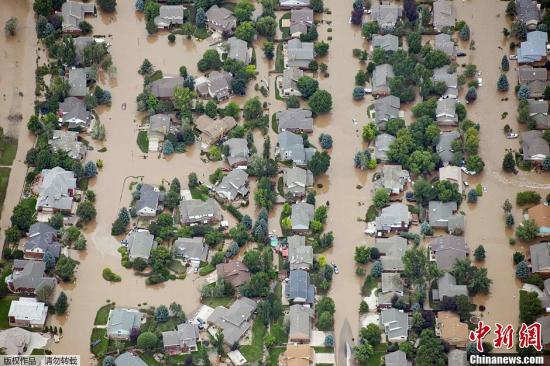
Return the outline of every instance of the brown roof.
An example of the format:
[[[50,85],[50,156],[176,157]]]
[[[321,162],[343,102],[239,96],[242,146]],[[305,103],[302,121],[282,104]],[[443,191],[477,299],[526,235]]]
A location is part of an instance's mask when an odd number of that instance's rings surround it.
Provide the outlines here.
[[[460,322],[458,314],[447,311],[439,312],[437,316],[438,328],[441,338],[450,344],[459,347],[465,347],[468,341],[468,325],[464,323]]]
[[[215,120],[211,118],[206,115],[200,115],[195,121],[195,125],[198,130],[201,131],[201,141],[209,145],[210,145],[216,142],[222,137],[230,130],[236,126],[237,122],[233,117],[226,117],[219,119]]]
[[[216,267],[218,278],[223,278],[233,286],[237,287],[249,281],[251,276],[249,269],[241,262],[232,260],[227,263],[219,263]]]
[[[285,353],[281,355],[280,361],[280,365],[287,366],[309,366],[313,362],[314,358],[314,354],[312,348],[307,344],[288,344]]]
[[[535,221],[538,227],[550,227],[550,205],[538,204],[528,210],[529,218]]]

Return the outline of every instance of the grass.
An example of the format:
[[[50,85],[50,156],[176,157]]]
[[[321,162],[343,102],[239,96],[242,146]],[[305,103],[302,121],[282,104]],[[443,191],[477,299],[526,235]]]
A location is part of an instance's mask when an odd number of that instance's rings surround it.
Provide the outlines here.
[[[279,27],[282,33],[282,37],[283,39],[287,39],[291,36],[289,27],[283,27],[282,24],[284,20],[288,20],[291,18],[291,14],[292,13],[288,12],[284,14],[283,15],[279,21]]]
[[[275,323],[277,324],[272,324],[270,328],[270,334],[275,337],[277,343],[275,344],[281,345],[288,342],[288,335],[287,333],[281,324]]]
[[[361,290],[361,295],[364,296],[369,296],[374,288],[376,288],[378,284],[378,282],[375,278],[370,275],[368,275],[365,279],[362,285]]]
[[[9,327],[8,316],[9,310],[11,303],[12,300],[16,300],[19,298],[16,296],[6,296],[0,300],[0,329],[8,329]]]
[[[386,354],[387,346],[387,345],[382,343],[377,345],[374,348],[374,354],[371,358],[370,356],[369,360],[363,365],[368,366],[380,366],[382,363],[382,357]]]
[[[113,282],[119,282],[121,281],[121,277],[115,273],[109,268],[104,268],[102,272],[102,276],[106,281]]]
[[[186,273],[187,269],[179,260],[171,260],[168,264],[168,269],[178,274]]]
[[[275,112],[272,116],[272,120],[271,127],[272,125],[272,129],[276,134],[280,133],[278,131],[278,121],[276,117],[276,116]],[[275,88],[277,92],[277,90],[279,89]],[[278,95],[278,92],[277,93]]]
[[[114,308],[115,307],[111,304],[107,304],[102,307],[97,311],[96,316],[94,321],[94,325],[106,325],[107,323],[110,310]]]
[[[220,306],[228,307],[234,302],[234,298],[232,297],[215,297],[211,298],[203,298],[202,303],[213,308]]]
[[[137,142],[138,146],[143,153],[148,153],[149,143],[146,131],[139,131],[137,138]]]
[[[109,341],[106,337],[107,330],[103,328],[104,329],[98,328],[94,328],[92,331],[90,341],[92,342],[100,338],[101,342],[91,349],[92,353],[97,356],[99,357],[103,357],[108,348],[109,342]]]
[[[247,360],[248,364],[259,361],[262,357],[263,353],[263,343],[266,333],[266,328],[263,322],[257,317],[254,321],[252,328],[252,341],[250,345],[245,345],[239,348],[241,353]]]
[[[149,366],[162,366],[162,364],[158,363],[154,358],[152,354],[148,353],[144,353],[141,355],[141,359]]]
[[[332,353],[334,352],[334,348],[332,347],[325,347],[320,346],[316,347],[313,347],[316,353]]]
[[[208,188],[203,185],[199,185],[201,186],[191,188],[190,190],[192,198],[195,199],[199,199],[205,202],[208,198]]]
[[[283,44],[279,43],[276,48],[275,65],[276,72],[281,73],[284,71],[284,61],[283,48]]]
[[[195,28],[194,37],[197,38],[199,40],[203,40],[209,37],[210,35],[210,34],[207,29],[198,27]]]
[[[281,347],[277,348],[273,348],[269,350],[269,353],[267,359],[267,365],[272,366],[277,366],[279,365],[278,360],[279,356],[283,353],[285,352],[285,348]]]
[[[44,349],[33,349],[33,352],[32,350],[31,355],[46,355],[46,353]]]
[[[199,274],[201,276],[205,276],[211,273],[216,269],[212,264],[208,263],[208,264],[201,268],[200,267]]]
[[[0,167],[0,207],[2,207],[3,206],[7,190],[8,183],[10,174],[11,172],[11,168],[4,167]]]
[[[5,138],[0,141],[0,165],[7,166],[11,166],[16,155],[18,143],[17,140]]]

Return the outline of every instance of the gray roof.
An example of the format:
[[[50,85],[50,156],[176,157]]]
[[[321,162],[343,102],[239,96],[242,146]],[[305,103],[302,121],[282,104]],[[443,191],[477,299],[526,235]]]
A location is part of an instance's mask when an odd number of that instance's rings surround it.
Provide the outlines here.
[[[373,73],[372,82],[371,80],[373,93],[378,94],[389,94],[390,92],[389,83],[389,79],[394,77],[393,66],[389,64],[377,65]]]
[[[391,28],[395,26],[399,17],[401,17],[403,10],[401,6],[395,5],[389,5],[385,4],[383,5],[373,5],[371,9],[372,9],[372,19],[377,22],[381,28]]]
[[[169,116],[165,114],[155,114],[149,118],[149,127],[147,132],[148,138],[155,137],[163,139],[165,134],[168,133],[170,127],[171,121]]]
[[[385,366],[406,366],[409,364],[406,358],[406,353],[400,350],[398,350],[393,352],[387,353],[384,357],[384,362]]]
[[[192,260],[199,260],[205,262],[207,261],[209,247],[204,243],[204,237],[194,237],[192,238],[179,238],[174,242],[173,247],[173,252],[174,256]]]
[[[544,316],[537,318],[536,321],[541,324],[542,332],[542,344],[543,346],[549,344],[550,344],[550,316]]]
[[[302,136],[289,131],[285,131],[278,134],[278,140],[279,154],[282,160],[292,160],[294,164],[301,165],[305,165],[309,159],[312,154],[311,148],[305,148]]]
[[[72,68],[69,70],[68,81],[70,87],[68,95],[74,97],[84,97],[87,93],[88,90],[87,85],[88,75],[91,69],[87,68]]]
[[[534,67],[530,65],[522,65],[518,67],[518,79],[520,83],[524,83],[533,81],[537,80],[542,81],[547,81],[547,72],[546,68],[542,67]]]
[[[251,325],[249,320],[257,306],[256,302],[246,297],[241,297],[234,302],[229,309],[219,305],[210,316],[207,321],[212,324],[221,329],[224,335],[224,342],[229,345],[232,346],[238,342],[243,335],[247,332]]]
[[[250,61],[247,42],[244,41],[235,37],[232,37],[227,40],[227,44],[229,49],[228,58],[234,59],[238,61],[243,62],[246,66]]]
[[[288,67],[292,67],[307,68],[309,64],[315,57],[314,46],[312,42],[302,42],[298,39],[292,39],[288,41],[287,46]]]
[[[206,11],[207,22],[209,27],[220,33],[227,32],[232,33],[236,27],[237,21],[235,17],[231,11],[227,9],[222,7],[218,7],[217,5],[214,5]]]
[[[436,114],[436,120],[439,126],[454,126],[458,124],[458,116],[456,112],[456,108],[457,100],[452,98],[448,98],[444,99],[440,99],[437,101]]]
[[[457,203],[454,201],[447,202],[435,201],[430,201],[428,209],[428,220],[431,227],[438,228],[447,228],[449,219],[454,213],[457,209]]]
[[[119,356],[115,359],[115,366],[147,366],[147,362],[146,364],[140,357],[129,352],[125,352]]]
[[[158,98],[172,98],[173,94],[176,87],[183,87],[185,78],[177,76],[164,76],[162,79],[156,80],[151,83],[150,87],[153,95]]]
[[[37,203],[37,208],[48,208],[60,210],[71,210],[73,203],[73,195],[76,188],[76,179],[73,171],[67,171],[60,167],[54,167],[56,168],[42,170],[42,181],[38,188],[39,192]]]
[[[154,18],[154,23],[160,28],[167,28],[174,24],[179,25],[183,24],[184,18],[184,11],[185,9],[183,5],[161,5],[159,9],[159,15]]]
[[[295,8],[306,7],[310,5],[310,0],[279,0],[280,6],[282,8]]]
[[[445,27],[454,27],[456,20],[456,13],[452,1],[446,0],[438,0],[433,3],[433,25],[436,30],[440,30]]]
[[[393,308],[388,309],[382,309],[380,317],[380,323],[384,328],[384,330],[390,341],[394,340],[402,339],[406,339],[408,335],[408,318],[407,314],[400,310]]]
[[[384,271],[402,271],[404,268],[402,257],[407,249],[407,240],[400,236],[393,236],[388,238],[376,238],[375,246],[379,251],[381,255],[380,259]]]
[[[28,234],[27,233],[28,238],[25,244],[25,251],[30,251],[39,250],[44,253],[48,252],[54,256],[55,258],[59,257],[61,249],[61,244],[57,240],[57,230],[52,227],[46,223],[36,222],[30,226]]]
[[[148,260],[150,255],[151,250],[156,247],[156,243],[154,240],[154,236],[147,231],[132,231],[128,237],[128,253],[131,260],[136,258],[140,258]]]
[[[410,175],[408,171],[403,169],[401,165],[384,165],[381,171],[381,175],[380,179],[376,182],[375,186],[377,187],[384,188],[389,191],[390,194],[398,194],[403,191],[404,187],[410,179]]]
[[[230,96],[231,90],[230,86],[232,81],[232,77],[231,73],[224,71],[219,71],[213,70],[208,76],[208,78],[198,78],[195,82],[195,88],[202,97],[210,96],[219,100],[226,98]]]
[[[443,51],[447,56],[452,57],[450,58],[456,57],[457,52],[457,48],[453,40],[452,40],[450,35],[443,33],[435,35],[435,49],[438,50]]]
[[[539,22],[541,14],[536,2],[532,0],[516,0],[516,18],[524,23],[529,23],[533,22],[535,24]]]
[[[452,130],[454,131],[442,132],[440,133],[438,142],[436,146],[436,151],[444,165],[452,161],[454,156],[454,152],[452,149],[452,145],[453,141],[459,138],[461,134],[456,130]]]
[[[231,138],[224,142],[224,145],[227,145],[229,148],[229,154],[227,157],[228,163],[232,166],[236,165],[243,163],[245,166],[249,157],[249,151],[246,139],[242,138]]]
[[[314,316],[314,313],[312,308],[302,305],[297,304],[290,306],[289,322],[290,324],[289,335],[289,339],[292,341],[297,341],[301,340],[306,342],[310,340],[311,336],[312,326],[312,320]]]
[[[67,97],[63,102],[59,103],[59,110],[62,116],[62,123],[67,124],[69,129],[80,127],[87,128],[91,120],[91,113],[86,108],[84,101],[78,98],[74,97]]]
[[[451,270],[456,261],[466,259],[469,254],[469,249],[463,237],[450,235],[442,235],[434,238],[429,244],[431,252],[439,269],[444,270]]]
[[[468,361],[467,360],[467,355],[466,351],[458,349],[454,349],[448,352],[448,366],[468,366],[470,365]]]
[[[396,36],[391,34],[381,35],[375,34],[373,37],[372,42],[372,46],[375,48],[381,48],[386,51],[397,51],[399,47],[399,38]]]
[[[54,130],[53,133],[52,139],[48,142],[52,147],[54,151],[62,150],[68,153],[69,157],[76,160],[81,160],[85,157],[86,153],[86,148],[83,143],[78,141],[78,132],[72,131],[58,130]]]
[[[313,132],[313,121],[312,114],[311,110],[304,109],[298,108],[292,108],[276,112],[276,117],[278,121],[278,132],[280,133],[286,130],[296,132]]]
[[[374,155],[377,160],[384,162],[388,160],[388,156],[387,155],[391,144],[395,141],[396,137],[386,133],[383,133],[376,136],[375,143],[375,148]]]
[[[63,30],[69,32],[74,31],[78,31],[80,22],[85,21],[85,14],[91,14],[95,13],[95,4],[91,3],[84,3],[73,1],[68,1],[62,4],[61,13],[63,19],[62,26]]]
[[[447,229],[449,233],[454,234],[455,234],[456,230],[460,230],[460,232],[455,235],[460,235],[464,232],[465,222],[465,216],[459,213],[458,213],[454,215],[450,217],[449,216]]]
[[[300,202],[292,205],[292,211],[291,215],[292,229],[295,230],[308,230],[310,223],[313,219],[314,215],[314,206],[311,204],[303,202]]]
[[[95,41],[93,37],[86,36],[82,36],[73,39],[73,43],[75,48],[75,64],[78,66],[82,65],[84,61],[84,49],[88,46],[94,43],[95,43]]]
[[[130,335],[132,329],[136,328],[139,329],[141,323],[142,315],[138,310],[119,307],[116,307],[110,311],[107,326],[107,336],[117,336],[122,337]]]
[[[537,31],[527,32],[527,40],[521,43],[520,49],[517,49],[518,63],[528,63],[540,61],[546,58],[546,45],[548,37],[546,32]]]
[[[313,247],[305,245],[305,238],[306,237],[296,235],[288,237],[288,259],[290,266],[290,270],[301,269],[309,269],[313,264]]]
[[[388,120],[399,117],[400,107],[400,98],[392,95],[387,96],[376,100],[374,104],[375,117],[375,121],[379,129],[385,130],[385,124]]]
[[[548,102],[544,100],[540,100],[528,99],[528,107],[529,115],[535,120],[537,129],[546,129],[550,128],[550,120],[548,114]]]
[[[299,94],[300,93],[297,86],[297,82],[299,78],[303,76],[303,70],[296,67],[289,67],[284,69],[283,73],[283,77],[282,84],[283,91],[290,90],[295,93]]]
[[[301,196],[305,195],[307,188],[313,185],[314,179],[313,174],[308,170],[297,167],[291,168],[283,168],[283,182],[285,187],[292,195],[297,196]]]
[[[449,97],[456,98],[458,95],[458,77],[456,72],[452,73],[448,73],[449,69],[448,65],[438,68],[434,70],[434,74],[432,80],[435,82],[443,81],[447,85],[447,89],[443,96],[444,97]]]
[[[295,303],[304,303],[313,304],[315,300],[315,294],[316,290],[314,285],[310,283],[310,277],[309,272],[302,270],[294,270],[290,271],[289,280],[285,288],[286,296],[287,298]]]
[[[466,285],[457,285],[455,277],[451,273],[446,272],[443,276],[438,279],[438,283],[437,296],[438,297],[434,296],[434,300],[441,300],[445,297],[455,297],[459,295],[464,295],[468,296],[468,291]]]
[[[177,330],[168,331],[162,332],[163,343],[164,347],[177,346],[183,347],[194,348],[197,346],[197,341],[199,337],[199,330],[196,324],[188,323],[182,323],[177,326]]]
[[[403,229],[408,227],[410,223],[410,218],[411,216],[406,205],[401,203],[391,203],[389,207],[384,207],[381,211],[380,215],[376,217],[375,222],[377,231],[392,231],[392,229]]]
[[[296,33],[306,33],[309,26],[313,25],[314,19],[314,14],[312,9],[308,8],[304,8],[300,9],[291,9],[290,28],[290,32],[292,35]]]
[[[218,185],[214,187],[214,191],[221,197],[225,199],[231,200],[235,200],[239,196],[243,197],[247,195],[249,191],[248,186],[248,175],[244,169],[234,169],[223,177],[221,181]]]
[[[47,285],[54,289],[56,282],[55,278],[45,276],[46,267],[45,262],[30,260],[18,260],[14,265],[14,272],[7,278],[16,292],[20,291],[27,292],[26,290],[30,290],[33,291],[39,287],[45,285]],[[21,269],[20,271],[16,271],[15,269]]]
[[[542,131],[532,130],[530,131],[522,132],[520,135],[522,149],[523,151],[523,156],[525,160],[543,160],[546,156],[550,155],[550,148],[548,142],[542,138]]]
[[[211,197],[205,201],[195,199],[189,200],[181,200],[180,207],[181,219],[183,223],[187,223],[200,222],[206,220],[214,220],[219,221],[221,218],[221,214],[220,209],[217,203]]]
[[[381,276],[381,290],[383,293],[392,292],[403,292],[404,286],[399,273],[395,273],[383,272]]]
[[[140,189],[140,198],[136,201],[134,206],[138,212],[144,209],[149,209],[155,212],[157,211],[160,196],[160,192],[157,187],[149,184],[143,184]]]
[[[550,272],[550,243],[546,242],[544,243],[534,244],[529,247],[530,252],[531,264],[532,272],[535,273],[539,272],[546,273]]]

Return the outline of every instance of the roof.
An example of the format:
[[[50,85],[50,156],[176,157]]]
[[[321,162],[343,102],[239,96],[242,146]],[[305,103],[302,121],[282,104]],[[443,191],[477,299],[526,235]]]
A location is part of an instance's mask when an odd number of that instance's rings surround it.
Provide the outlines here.
[[[216,270],[218,277],[224,279],[235,287],[237,287],[249,281],[251,277],[250,272],[246,265],[239,261],[235,260],[231,260],[226,263],[221,263],[216,266]]]
[[[305,238],[306,237],[302,236],[295,235],[288,237],[288,259],[290,266],[290,270],[301,269],[309,269],[313,264],[313,246],[306,246],[305,242]]]
[[[520,133],[521,144],[523,152],[523,156],[525,160],[544,160],[545,156],[550,155],[550,149],[549,145],[547,141],[543,139],[541,131],[536,130],[533,130]]]
[[[295,303],[304,303],[313,304],[315,300],[315,286],[310,283],[310,276],[308,272],[303,270],[290,270],[289,280],[285,289],[286,295],[287,298]]]
[[[195,121],[195,125],[197,129],[201,132],[200,138],[203,143],[210,145],[216,142],[237,125],[236,120],[232,117],[228,116],[215,120],[206,115],[200,115]]]
[[[235,37],[232,37],[227,40],[227,42],[229,49],[228,58],[234,59],[238,61],[245,63],[243,64],[248,64],[250,60],[249,57],[248,46],[247,42]]]
[[[448,56],[452,58],[456,56],[457,52],[457,48],[455,44],[452,40],[450,35],[443,33],[435,35],[435,39],[434,46],[436,50],[439,50],[443,52]]]
[[[84,61],[84,49],[88,46],[95,43],[95,41],[93,37],[87,36],[79,36],[81,37],[73,38],[73,42],[75,50],[75,63],[77,66],[81,66]]]
[[[59,110],[62,116],[62,124],[68,124],[69,129],[80,127],[87,127],[91,120],[91,113],[86,108],[84,101],[78,98],[74,97],[66,97],[63,102],[59,103]]]
[[[9,307],[8,317],[12,317],[17,321],[22,321],[27,322],[31,325],[43,325],[46,319],[48,308],[45,303],[41,302],[34,298],[28,298],[22,297],[17,300],[12,300]]]
[[[302,305],[296,304],[291,306],[290,307],[290,320],[289,339],[292,341],[302,340],[306,342],[310,340],[311,336],[312,326],[312,320],[314,317],[314,313],[312,308]]]
[[[398,19],[402,14],[402,6],[383,4],[385,5],[373,5],[371,9],[372,9],[372,19],[378,22],[378,23],[381,28],[385,28],[394,27]]]
[[[283,7],[289,8],[294,7],[300,7],[309,6],[310,4],[310,0],[279,0],[280,6]]]
[[[383,272],[381,276],[381,290],[383,293],[392,292],[403,292],[404,286],[399,273],[393,273]]]
[[[386,51],[397,51],[399,47],[399,39],[397,36],[390,34],[381,35],[375,34],[373,37],[372,42],[372,46],[375,48],[381,48]]]
[[[72,194],[76,188],[76,179],[73,171],[67,171],[60,167],[55,167],[52,169],[42,169],[42,181],[38,188],[39,194],[37,201],[37,208],[49,208],[61,210],[71,210],[73,203],[73,199]]]
[[[387,353],[384,357],[384,362],[385,366],[407,366],[408,364],[406,357],[406,353],[400,350],[398,350],[393,352]]]
[[[184,18],[184,13],[185,7],[182,5],[161,5],[159,9],[159,15],[154,18],[154,23],[160,28],[166,28],[174,24],[178,25],[183,24]]]
[[[546,129],[550,128],[550,119],[548,113],[548,102],[544,100],[540,100],[528,99],[528,108],[529,114],[535,121],[537,129]]]
[[[309,344],[288,343],[286,347],[286,351],[279,357],[284,361],[280,365],[291,366],[310,366],[314,359],[314,351]]]
[[[529,247],[531,263],[531,268],[533,273],[541,272],[545,273],[546,272],[550,272],[550,243],[546,242],[542,243],[534,244]]]
[[[403,191],[404,187],[410,179],[410,175],[408,171],[403,169],[401,165],[383,165],[381,172],[381,176],[376,185],[378,187],[384,188],[392,194],[398,194]]]
[[[547,81],[547,72],[546,68],[542,67],[536,68],[530,65],[522,65],[518,67],[518,79],[520,83],[525,83],[537,80],[540,81]]]
[[[87,93],[88,90],[87,85],[88,75],[90,68],[72,68],[69,70],[68,81],[70,87],[68,95],[75,97],[84,97]]]
[[[314,46],[312,42],[302,42],[298,39],[294,38],[287,42],[287,47],[288,67],[292,67],[307,68],[309,64],[315,57]]]
[[[151,138],[153,137],[162,138],[168,133],[171,123],[170,117],[165,114],[154,114],[149,119],[149,127],[147,133],[148,137]]]
[[[220,328],[224,335],[224,342],[231,346],[237,343],[243,335],[247,332],[251,325],[249,321],[250,318],[257,306],[256,302],[246,297],[241,297],[234,302],[229,309],[219,305],[210,316],[207,321],[213,324],[217,327]]]
[[[18,260],[17,267],[14,262],[14,268],[21,268],[21,270],[15,270],[8,278],[8,280],[15,291],[27,292],[28,290],[33,291],[39,287],[45,285],[47,285],[54,289],[56,282],[55,278],[49,277],[45,277],[45,271],[46,267],[44,262],[31,260]]]
[[[81,160],[85,157],[86,153],[86,148],[83,143],[78,141],[78,132],[74,131],[54,130],[52,138],[48,142],[52,147],[54,151],[66,151],[70,158],[77,160]]]
[[[442,235],[434,238],[430,243],[430,249],[440,270],[450,270],[458,260],[466,259],[469,254],[469,249],[463,237],[451,235]]]
[[[467,355],[466,351],[458,349],[454,349],[448,352],[448,366],[468,366],[470,365],[468,361],[467,360]]]
[[[391,144],[395,141],[396,137],[386,133],[383,133],[376,136],[375,143],[375,148],[374,155],[376,159],[383,162],[389,160],[387,155],[389,151]]]
[[[456,112],[456,108],[457,100],[453,98],[448,98],[444,99],[440,99],[437,101],[436,112],[436,120],[439,126],[453,126],[458,124],[458,116]]]
[[[62,4],[61,13],[63,20],[62,25],[63,31],[75,31],[79,30],[79,26],[80,22],[84,21],[86,13],[95,13],[95,4],[91,4],[78,2],[74,1],[68,1]]]
[[[291,215],[292,229],[295,230],[308,230],[310,223],[313,219],[314,215],[314,206],[311,204],[303,202],[300,202],[292,205],[292,211]]]
[[[197,260],[205,262],[207,261],[208,254],[209,248],[204,242],[204,237],[194,237],[192,238],[179,238],[174,242],[173,246],[174,256],[192,260]]]
[[[408,227],[410,223],[411,216],[407,206],[401,203],[392,203],[388,206],[383,208],[379,216],[375,218],[376,227],[378,231],[390,231],[393,229],[399,229]]]
[[[282,86],[283,90],[293,89],[298,92],[297,82],[299,78],[303,76],[303,70],[300,69],[296,67],[289,67],[284,69],[283,73]]]
[[[314,180],[313,175],[310,170],[303,169],[299,167],[294,167],[290,168],[283,168],[283,182],[285,187],[291,194],[301,196],[305,195],[306,189],[313,185]]]
[[[377,65],[373,73],[371,84],[372,84],[372,88],[374,93],[385,94],[389,94],[390,92],[389,83],[389,79],[394,77],[393,66],[388,64]]]
[[[380,317],[380,323],[384,328],[384,330],[390,341],[394,339],[406,339],[408,335],[408,318],[407,314],[400,310],[393,308],[388,309],[382,309]]]
[[[439,180],[446,180],[450,182],[458,185],[458,189],[459,193],[463,193],[463,186],[462,171],[460,167],[450,165],[439,167]]]
[[[526,33],[527,40],[521,43],[520,48],[517,49],[518,63],[528,63],[540,61],[546,57],[546,45],[548,37],[546,32],[536,31]]]
[[[453,216],[457,209],[457,203],[454,201],[447,202],[435,201],[430,201],[428,207],[428,221],[430,226],[440,228],[448,228],[448,221],[451,216]]]
[[[297,33],[306,33],[309,26],[313,24],[314,18],[314,13],[312,9],[308,8],[304,8],[300,9],[291,9],[290,26],[290,34],[293,35]]]
[[[148,260],[150,255],[151,250],[155,248],[156,244],[154,241],[154,236],[147,231],[131,231],[128,237],[128,251],[130,259],[140,258]]]
[[[278,132],[280,133],[286,130],[295,131],[311,132],[313,129],[313,121],[312,114],[311,110],[304,109],[298,108],[292,108],[276,112],[276,117],[278,121]]]
[[[229,154],[227,157],[228,163],[232,166],[236,164],[243,163],[247,163],[249,156],[249,152],[248,145],[246,139],[242,138],[231,138],[226,141],[222,144],[229,146]]]
[[[172,98],[173,94],[176,87],[183,87],[185,78],[178,76],[164,76],[162,79],[156,80],[152,82],[150,86],[152,94],[158,98]]]
[[[42,335],[36,332],[32,332],[22,328],[14,327],[15,328],[10,328],[0,331],[0,347],[4,350],[7,355],[24,355],[31,354],[34,349],[46,348],[48,346],[50,338]]]
[[[160,192],[157,187],[149,184],[143,184],[140,189],[140,195],[138,200],[136,201],[134,206],[138,212],[144,209],[149,209],[155,211],[157,210],[160,196]]]
[[[237,21],[235,17],[231,11],[223,7],[219,7],[216,5],[212,5],[206,12],[206,16],[209,26],[215,29],[216,31],[221,33],[226,32],[232,32],[236,26]]]
[[[48,252],[56,258],[59,257],[61,249],[61,244],[57,240],[57,230],[46,223],[41,222],[37,222],[32,224],[27,235],[28,238],[25,244],[25,251],[34,251],[38,250],[44,253]]]
[[[129,352],[125,352],[119,356],[115,359],[115,366],[147,366],[147,362],[146,364],[140,357]]]
[[[436,298],[434,295],[434,300],[441,300],[445,297],[455,297],[460,295],[464,295],[468,296],[468,291],[466,285],[457,285],[455,277],[451,273],[445,272],[443,276],[438,279],[438,287],[437,292],[438,296]]]
[[[244,169],[234,169],[223,177],[221,181],[218,185],[214,187],[214,190],[217,194],[225,199],[231,200],[235,200],[239,195],[242,197],[246,196],[249,192],[248,187],[248,175]]]
[[[537,318],[536,321],[541,324],[542,332],[542,344],[545,345],[550,344],[550,316],[544,316]]]
[[[220,209],[217,203],[211,197],[205,201],[195,199],[189,200],[182,200],[180,204],[180,208],[181,218],[184,223],[189,222],[195,222],[202,221],[208,219],[214,219],[219,221],[221,218],[221,214]]]
[[[376,100],[374,104],[375,118],[376,123],[380,129],[385,129],[385,122],[393,118],[398,118],[400,111],[400,98],[392,95],[387,96]]]
[[[454,27],[456,20],[456,14],[453,3],[448,0],[438,0],[433,3],[433,24],[435,29],[440,30],[445,27]]]
[[[302,136],[288,131],[284,131],[278,134],[278,140],[279,154],[282,160],[292,160],[296,164],[305,164],[308,160],[309,156],[307,150],[304,146],[304,144]]]
[[[541,203],[528,209],[528,214],[530,219],[531,219],[535,222],[539,229],[540,234],[550,234],[550,205],[546,205]]]
[[[454,152],[452,146],[453,141],[459,138],[461,133],[456,130],[448,131],[440,133],[438,142],[436,146],[436,150],[443,164],[449,163],[453,160],[454,156]]]
[[[525,23],[529,23],[534,22],[535,24],[539,22],[541,14],[536,2],[532,0],[516,0],[516,18],[520,20],[521,22]]]
[[[469,334],[468,325],[465,323],[460,322],[459,315],[453,312],[447,311],[442,311],[437,314],[437,326],[436,331],[439,331],[440,337],[448,343],[455,346],[460,347],[465,347],[469,340],[468,335]]]
[[[163,342],[164,347],[176,346],[197,347],[197,340],[199,337],[199,330],[196,324],[190,323],[183,323],[178,325],[176,330],[162,332],[162,336]]]
[[[130,309],[118,307],[113,308],[115,309],[110,310],[108,320],[107,327],[107,336],[112,335],[127,336],[130,334],[131,330],[135,328],[139,329],[141,323],[142,315],[138,310],[134,309]]]
[[[394,236],[387,238],[376,238],[375,246],[379,251],[381,255],[380,259],[384,271],[402,271],[404,268],[402,257],[405,253],[407,249],[407,240],[400,236]]]
[[[432,79],[435,82],[443,82],[447,85],[447,89],[443,96],[444,97],[448,97],[457,98],[458,94],[458,77],[456,72],[452,73],[449,73],[449,66],[447,65],[440,68],[435,69]]]

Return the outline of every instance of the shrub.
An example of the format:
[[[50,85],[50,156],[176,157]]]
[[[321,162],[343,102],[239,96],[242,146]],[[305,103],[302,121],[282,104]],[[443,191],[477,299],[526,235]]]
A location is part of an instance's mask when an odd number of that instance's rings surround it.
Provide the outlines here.
[[[468,193],[468,194],[467,198],[469,203],[476,203],[478,198],[478,194],[476,190],[474,189],[470,189]]]
[[[516,265],[524,260],[525,257],[523,253],[519,252],[514,252],[513,257],[513,261],[515,265]]]
[[[532,204],[536,204],[540,203],[541,199],[541,198],[540,194],[534,191],[524,191],[522,192],[518,192],[516,196],[516,204],[522,206],[520,205]]]
[[[324,149],[328,149],[332,148],[333,144],[333,140],[331,135],[323,133],[319,136],[319,142],[322,148]]]
[[[477,261],[481,261],[485,260],[486,256],[486,253],[484,247],[481,245],[480,245],[475,249],[474,254],[474,256]]]
[[[121,277],[113,272],[112,271],[110,268],[104,268],[102,272],[102,276],[106,281],[113,282],[119,282],[121,281]]]
[[[17,24],[17,18],[12,17],[6,21],[5,26],[5,33],[8,35],[13,36],[16,34]]]
[[[470,87],[467,92],[465,98],[470,103],[476,100],[477,98],[477,91],[475,87]]]
[[[352,94],[354,100],[360,100],[364,99],[365,93],[364,88],[362,87],[355,87]]]
[[[173,34],[169,34],[167,38],[169,39],[167,40],[171,43],[174,43],[176,39],[176,36]]]
[[[501,74],[501,75],[498,80],[497,85],[498,92],[499,91],[508,91],[509,87],[509,83],[507,78],[505,74]]]
[[[516,269],[516,277],[520,279],[520,280],[524,280],[528,278],[529,276],[529,269],[528,264],[524,261],[522,261],[518,263]]]
[[[158,339],[156,335],[154,333],[146,331],[140,334],[137,339],[137,347],[142,349],[145,350],[152,350],[156,348],[157,347]]]

